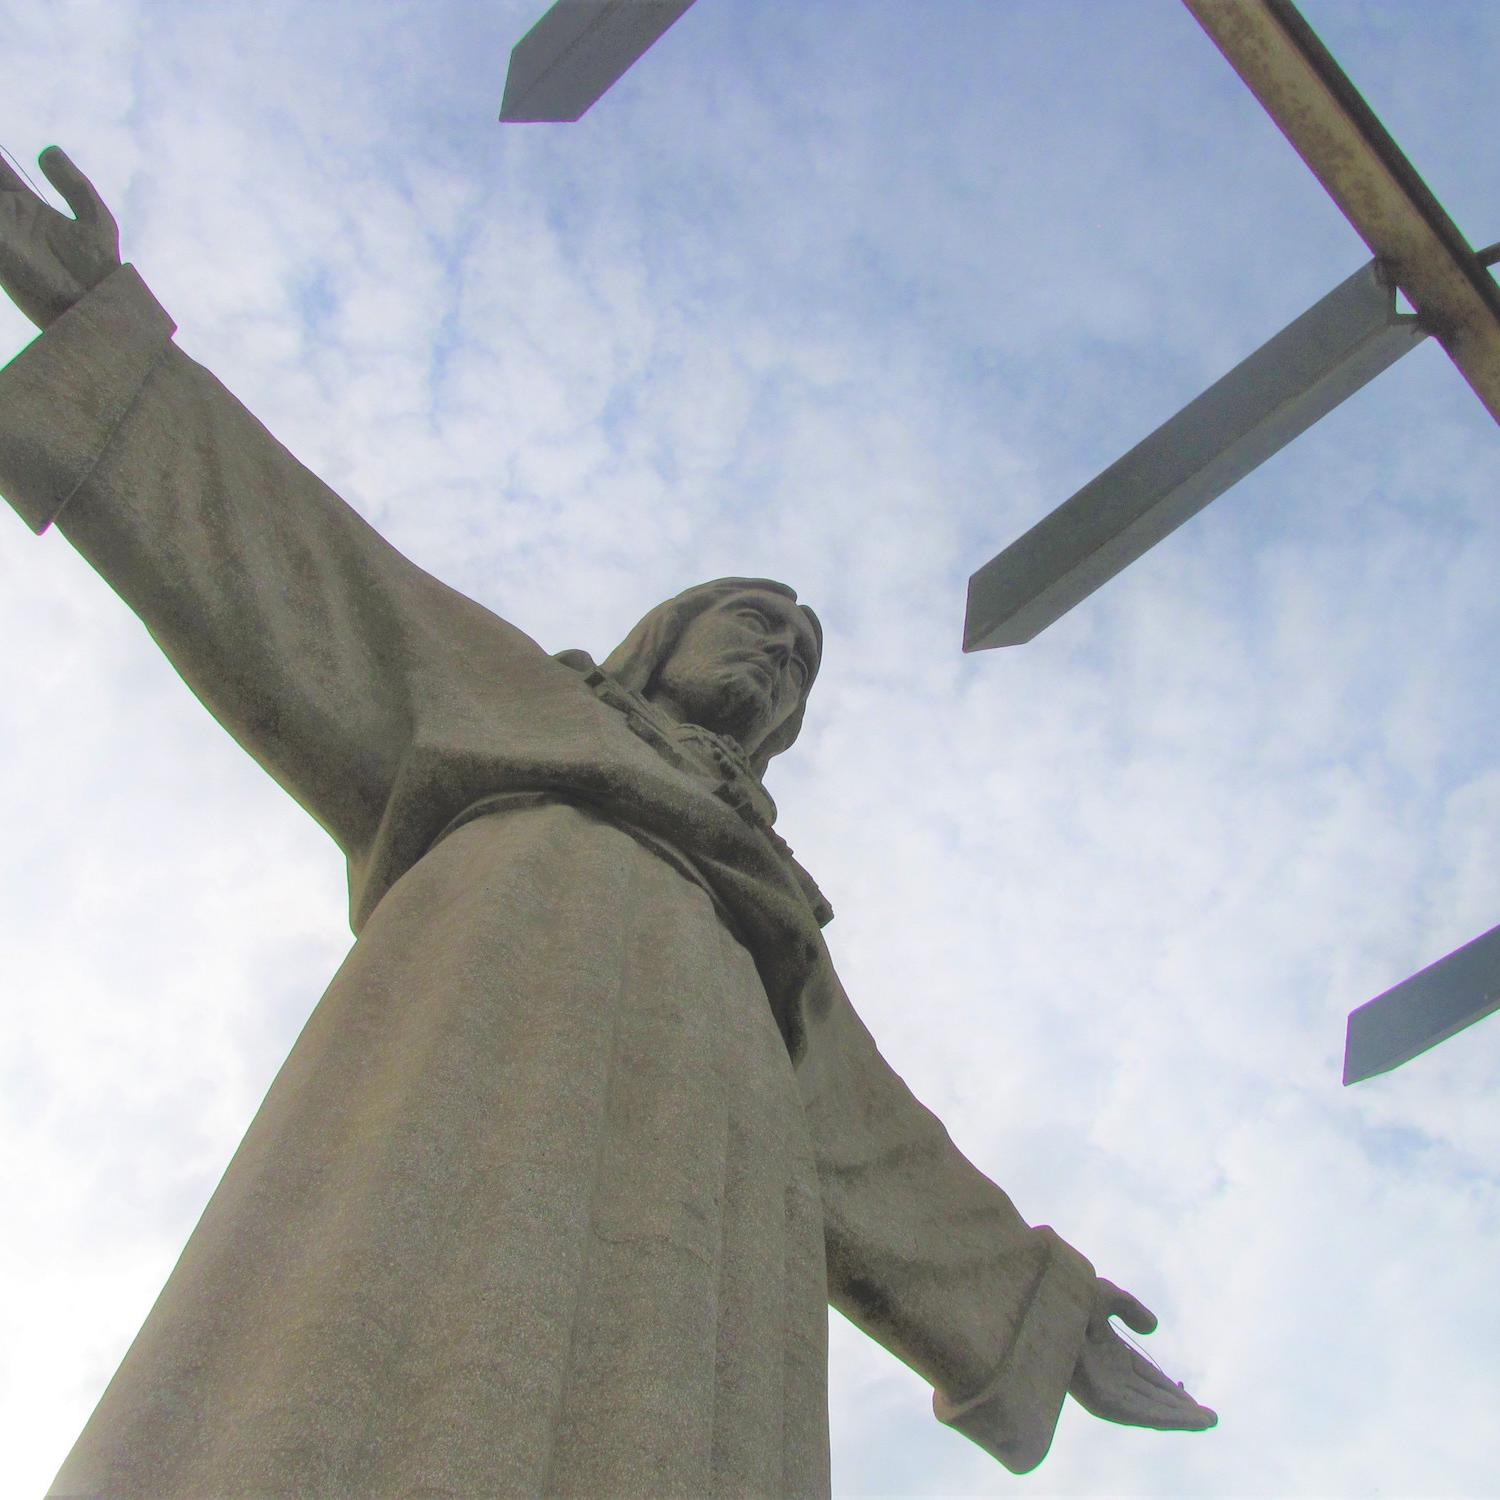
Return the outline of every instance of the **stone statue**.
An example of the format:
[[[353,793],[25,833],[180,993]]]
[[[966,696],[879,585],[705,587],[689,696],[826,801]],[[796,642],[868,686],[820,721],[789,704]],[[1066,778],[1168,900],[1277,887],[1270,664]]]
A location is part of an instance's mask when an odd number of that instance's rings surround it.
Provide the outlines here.
[[[576,650],[557,656],[408,562],[276,442],[222,385],[172,343],[173,323],[119,252],[112,215],[66,155],[51,147],[40,163],[75,215],[59,215],[0,166],[0,284],[44,332],[0,374],[0,491],[38,533],[55,523],[137,614],[207,708],[347,854],[355,945],[301,1034],[147,1320],[57,1478],[55,1496],[201,1500],[206,1496],[827,1496],[826,1304],[830,1302],[934,1385],[936,1413],[1019,1473],[1042,1460],[1067,1392],[1102,1419],[1168,1429],[1204,1429],[1216,1419],[1119,1337],[1111,1315],[1146,1333],[1156,1319],[1048,1228],[1029,1226],[886,1065],[843,993],[820,934],[830,908],[776,831],[762,772],[797,736],[823,644],[817,618],[781,583],[723,578],[656,607],[601,665]]]

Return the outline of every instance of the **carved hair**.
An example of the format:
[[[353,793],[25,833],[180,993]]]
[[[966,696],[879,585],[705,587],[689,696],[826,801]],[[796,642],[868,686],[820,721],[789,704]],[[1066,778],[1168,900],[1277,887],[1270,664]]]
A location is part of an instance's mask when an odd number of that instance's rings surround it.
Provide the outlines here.
[[[797,592],[786,585],[768,579],[725,578],[694,586],[651,610],[602,664],[603,670],[630,691],[647,697],[660,671],[689,621],[729,596],[748,591],[768,592],[795,601]],[[811,662],[799,702],[789,717],[759,746],[750,759],[757,774],[763,776],[771,757],[790,747],[800,732],[808,694],[817,674],[823,643],[822,627],[815,613],[803,604],[802,611],[810,624],[817,642],[818,659]]]

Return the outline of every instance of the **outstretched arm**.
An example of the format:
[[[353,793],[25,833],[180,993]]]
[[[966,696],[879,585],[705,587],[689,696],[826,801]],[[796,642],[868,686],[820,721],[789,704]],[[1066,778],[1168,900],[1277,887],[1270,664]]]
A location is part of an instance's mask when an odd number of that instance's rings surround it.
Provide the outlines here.
[[[0,285],[45,332],[0,374],[0,490],[37,532],[54,522],[140,617],[194,692],[246,749],[355,857],[372,838],[425,695],[491,670],[508,654],[540,655],[533,642],[413,566],[278,443],[215,378],[171,343],[174,326],[132,268],[119,262],[114,221],[88,181],[53,147],[40,158],[43,169],[75,211],[72,219],[48,207],[8,168],[0,167]]]
[[[841,1312],[933,1383],[935,1412],[1018,1473],[1031,1469],[1045,1456],[1066,1393],[1105,1420],[1161,1428],[1202,1429],[1216,1419],[1121,1338],[1110,1321],[1116,1314],[1142,1333],[1156,1321],[1136,1299],[1096,1275],[1090,1263],[1049,1228],[1029,1226],[1004,1192],[959,1153],[940,1122],[918,1102],[881,1056],[835,979],[826,1004],[811,1009],[807,1051],[799,1072],[814,1140],[825,1212],[830,1299]]]

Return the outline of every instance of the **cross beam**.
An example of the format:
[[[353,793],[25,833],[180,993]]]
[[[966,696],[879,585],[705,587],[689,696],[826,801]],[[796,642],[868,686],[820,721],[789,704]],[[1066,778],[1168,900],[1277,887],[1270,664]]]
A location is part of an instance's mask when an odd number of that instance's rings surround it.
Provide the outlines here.
[[[558,0],[512,50],[499,119],[504,122],[569,122],[578,120],[692,4],[695,0]]]
[[[1353,1011],[1348,1018],[1343,1081],[1346,1086],[1392,1070],[1500,1008],[1500,927],[1496,927]]]
[[[1425,338],[1417,318],[1397,312],[1394,287],[1376,261],[1355,273],[974,574],[969,583],[963,649],[973,651],[1024,643],[1080,602]]]
[[[1329,316],[1352,284],[1345,283],[971,577],[963,649],[970,651],[1027,641],[1359,388],[1385,365],[1372,361],[1357,318]],[[1416,309],[1416,326],[1438,339],[1489,411],[1500,421],[1500,290],[1486,269],[1495,254],[1472,249],[1290,0],[1183,0],[1375,253],[1374,274],[1401,288]],[[1385,329],[1386,364],[1417,342]]]

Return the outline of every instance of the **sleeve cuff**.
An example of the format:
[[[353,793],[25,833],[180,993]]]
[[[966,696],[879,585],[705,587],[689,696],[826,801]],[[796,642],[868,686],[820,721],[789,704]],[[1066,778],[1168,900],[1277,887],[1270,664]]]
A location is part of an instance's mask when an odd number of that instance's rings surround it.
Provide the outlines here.
[[[171,339],[176,327],[132,266],[124,264],[52,324],[0,372],[0,492],[38,535],[46,530],[94,468]]]
[[[997,1374],[976,1394],[958,1401],[936,1390],[933,1401],[935,1415],[986,1450],[1014,1473],[1025,1473],[1040,1463],[1047,1453],[1078,1356],[1092,1306],[1095,1277],[1089,1262],[1045,1225],[1035,1230],[1048,1248]]]

